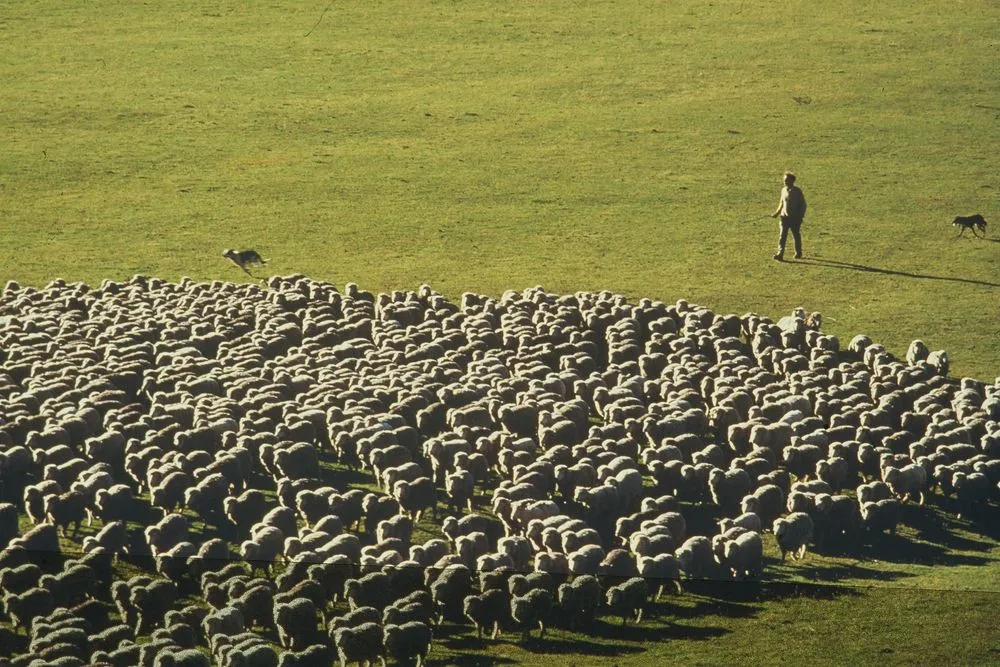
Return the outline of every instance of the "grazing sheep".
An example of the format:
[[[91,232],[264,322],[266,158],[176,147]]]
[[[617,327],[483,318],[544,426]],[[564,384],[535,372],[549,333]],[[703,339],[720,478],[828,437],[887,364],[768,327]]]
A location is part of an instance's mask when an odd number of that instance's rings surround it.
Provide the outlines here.
[[[545,623],[553,607],[553,594],[546,588],[534,588],[521,597],[512,597],[510,603],[511,619],[522,628],[522,641],[527,641],[530,635],[530,630],[535,627],[540,628],[539,639],[544,638],[545,628]]]
[[[0,590],[5,594],[20,594],[38,585],[38,581],[42,575],[41,569],[36,565],[32,563],[26,563],[21,565],[0,570]]]
[[[574,629],[580,624],[591,625],[594,620],[603,598],[601,585],[597,577],[590,575],[580,575],[573,578],[572,582],[560,584],[557,591],[560,608],[568,616],[570,629]]]
[[[390,577],[382,572],[374,572],[365,575],[358,579],[350,579],[345,582],[344,595],[352,610],[362,607],[373,607],[381,611],[391,603]]]
[[[437,521],[437,492],[431,479],[427,477],[422,477],[412,482],[404,480],[396,482],[392,492],[402,510],[408,513],[415,522],[419,522],[421,516],[425,510],[430,509],[434,520]]]
[[[676,551],[675,556],[680,564],[681,569],[688,578],[703,578],[710,577],[715,569],[715,559],[711,541],[705,536],[694,536],[687,539]]]
[[[904,502],[915,498],[919,498],[919,504],[923,506],[925,499],[925,490],[927,486],[927,472],[920,464],[912,463],[901,468],[890,467],[883,469],[883,480],[897,497]]]
[[[4,597],[4,602],[6,614],[12,621],[15,631],[23,628],[27,633],[36,618],[47,615],[55,609],[55,600],[51,592],[44,588],[34,587],[20,594],[9,594]]]
[[[751,530],[725,543],[723,557],[723,563],[735,579],[752,578],[759,576],[763,569],[763,543],[759,532]]]
[[[715,467],[709,475],[708,483],[712,496],[712,501],[726,511],[733,511],[739,507],[744,496],[751,492],[754,486],[747,472],[741,469],[735,469],[723,470]]]
[[[372,663],[383,658],[385,652],[383,630],[377,623],[363,623],[354,627],[340,627],[334,634],[334,642],[341,665],[343,667],[349,662],[360,662]]]
[[[202,622],[202,629],[205,637],[210,640],[215,636],[219,634],[228,635],[235,635],[246,631],[245,621],[242,613],[234,606],[226,606],[207,615]]]
[[[171,609],[178,596],[176,585],[171,581],[160,579],[156,579],[143,586],[139,586],[131,589],[129,600],[131,607],[135,609],[136,615],[136,623],[135,630],[137,635],[147,634],[155,627],[162,622],[167,611]]]
[[[864,527],[868,532],[877,533],[888,531],[895,536],[901,507],[899,501],[894,498],[890,498],[861,504],[860,509]]]
[[[411,621],[400,625],[392,624],[385,625],[383,631],[383,644],[385,652],[400,664],[415,664],[420,667],[430,651],[432,639],[432,632],[430,626],[423,622]]]
[[[313,644],[305,649],[298,651],[283,651],[277,662],[277,667],[327,667],[333,664],[334,657],[330,648],[324,644]],[[234,663],[231,667],[238,667]]]
[[[771,526],[774,520],[784,513],[785,505],[785,492],[775,484],[763,484],[750,494],[745,495],[741,503],[741,510],[745,513],[752,512],[758,515],[762,526]]]
[[[373,607],[358,607],[342,615],[335,617],[328,622],[327,628],[330,639],[333,640],[338,629],[345,627],[351,628],[359,626],[364,623],[373,623],[377,624],[381,622],[383,613]]]
[[[633,577],[622,583],[611,587],[606,592],[606,600],[608,605],[616,614],[621,616],[623,627],[627,622],[634,614],[636,623],[640,624],[648,596],[648,590],[645,579],[641,577]]]
[[[804,557],[807,547],[813,536],[814,526],[812,518],[804,512],[794,512],[783,518],[776,519],[773,525],[773,530],[783,561],[786,555],[791,553],[793,558],[800,559]]]
[[[468,595],[463,602],[463,612],[465,617],[472,622],[476,629],[478,638],[482,638],[484,629],[491,631],[491,639],[495,639],[500,633],[501,626],[509,617],[509,597],[505,590],[493,589],[484,591],[479,595]]]
[[[677,593],[683,593],[683,587],[681,581],[681,565],[678,559],[671,553],[661,553],[648,557],[640,557],[637,563],[638,575],[649,581],[657,582],[657,591],[655,597],[656,601],[661,597],[667,586],[671,586],[676,588]]]
[[[44,501],[44,511],[46,519],[62,531],[66,536],[68,526],[73,523],[74,529],[70,539],[75,539],[79,531],[81,523],[86,516],[86,501],[84,495],[81,491],[71,491],[62,494],[47,496]]]
[[[430,590],[437,613],[438,623],[443,619],[457,620],[462,618],[462,607],[464,599],[471,593],[472,585],[472,572],[467,566],[460,564],[446,566],[430,584]]]
[[[311,644],[316,634],[318,623],[318,614],[317,605],[307,597],[297,597],[287,602],[275,602],[273,610],[273,617],[278,629],[279,639],[282,647],[294,650],[302,650]]]

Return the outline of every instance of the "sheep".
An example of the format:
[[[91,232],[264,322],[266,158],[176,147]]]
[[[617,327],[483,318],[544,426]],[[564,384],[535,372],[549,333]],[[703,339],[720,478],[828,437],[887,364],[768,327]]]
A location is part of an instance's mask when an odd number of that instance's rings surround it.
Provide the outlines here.
[[[510,603],[511,619],[522,628],[522,641],[527,641],[530,635],[530,630],[535,627],[539,628],[539,639],[544,638],[545,628],[545,623],[552,609],[553,603],[552,593],[546,588],[534,588],[521,597],[512,597]]]
[[[678,548],[674,554],[681,567],[682,572],[689,578],[701,578],[710,577],[714,571],[714,555],[711,542],[706,536],[694,536],[689,538]]]
[[[279,663],[279,657],[275,649],[265,643],[261,639],[260,643],[243,644],[227,652],[224,657],[229,667],[278,667],[278,665],[288,663]]]
[[[21,565],[0,570],[0,590],[5,594],[20,594],[38,585],[38,581],[42,575],[41,569],[36,565],[32,563],[26,563]]]
[[[344,627],[353,628],[365,623],[380,623],[384,614],[374,607],[358,607],[348,612],[333,618],[328,622],[327,627],[329,637],[333,642],[337,630]]]
[[[786,517],[775,520],[772,527],[781,554],[782,562],[787,554],[791,553],[793,558],[802,559],[813,536],[814,526],[812,518],[804,512],[793,512]]]
[[[400,509],[399,504],[395,497],[373,493],[369,493],[364,498],[362,503],[365,531],[371,534],[375,533],[376,528],[381,521],[388,519],[399,513]]]
[[[586,544],[578,549],[567,555],[569,571],[574,574],[598,574],[601,563],[607,555],[604,549],[598,544]]]
[[[305,649],[298,651],[283,651],[277,661],[277,667],[326,667],[333,664],[334,658],[330,648],[324,644],[313,644]],[[232,667],[238,667],[234,663]]]
[[[959,511],[958,518],[968,518],[980,508],[986,504],[990,494],[990,482],[988,477],[980,472],[965,473],[960,471],[954,474],[952,482],[957,496]]]
[[[194,484],[190,475],[184,472],[175,470],[169,473],[156,484],[150,484],[151,504],[166,511],[173,511],[184,504],[186,490]]]
[[[385,652],[383,630],[377,623],[369,622],[353,627],[339,627],[334,634],[334,642],[341,665],[343,667],[349,662],[363,662],[372,663],[383,658]]]
[[[383,489],[387,492],[391,492],[396,482],[402,480],[413,481],[420,477],[425,476],[424,470],[418,463],[410,461],[400,465],[387,468],[383,470],[379,481]]]
[[[463,602],[463,615],[476,627],[477,635],[481,640],[484,630],[491,630],[491,639],[496,639],[500,632],[501,625],[509,618],[509,596],[505,590],[493,589],[484,591],[479,595],[472,595],[466,596]]]
[[[171,513],[167,515],[154,525],[147,527],[144,531],[149,548],[153,557],[172,548],[183,541],[188,541],[189,520],[184,515]]]
[[[442,533],[454,544],[458,537],[476,532],[482,533],[486,535],[491,545],[496,543],[499,538],[503,536],[504,532],[503,525],[495,518],[480,514],[467,514],[457,519],[450,516],[445,518],[441,526]]]
[[[95,535],[84,538],[82,546],[84,552],[90,552],[101,547],[116,558],[125,551],[128,537],[128,529],[125,521],[117,520],[106,523]]]
[[[386,574],[381,572],[374,572],[355,579],[350,579],[345,582],[344,595],[352,610],[362,607],[373,607],[381,611],[391,603],[390,577]]]
[[[157,652],[153,663],[153,667],[211,667],[211,662],[207,656],[194,649],[184,649],[177,651],[166,650]]]
[[[432,630],[425,622],[411,621],[400,625],[392,624],[385,625],[383,631],[383,644],[385,652],[401,664],[409,664],[415,659],[417,667],[422,665],[430,650],[432,639]]]
[[[904,502],[911,500],[916,496],[919,500],[919,504],[923,506],[925,499],[925,491],[927,484],[927,472],[920,464],[912,463],[901,468],[889,467],[883,470],[883,480],[897,497]]]
[[[63,534],[66,535],[68,526],[73,523],[74,529],[70,539],[75,539],[79,531],[81,523],[86,516],[86,503],[84,495],[81,491],[73,490],[63,494],[47,496],[44,501],[44,511],[46,519],[58,528],[62,529]]]
[[[762,484],[750,494],[745,495],[741,503],[741,509],[743,513],[752,512],[759,516],[762,526],[771,526],[776,519],[784,512],[785,500],[785,494],[779,486],[772,484]]]
[[[318,621],[318,614],[317,605],[307,597],[297,597],[287,602],[275,602],[273,610],[273,617],[278,629],[279,639],[282,647],[294,650],[301,650],[312,643],[313,636],[316,632]]]
[[[742,498],[754,488],[752,481],[745,470],[738,469],[723,470],[716,468],[711,471],[708,480],[713,502],[718,505],[726,511],[733,511],[740,505]]]
[[[606,592],[606,600],[609,607],[622,618],[622,626],[626,625],[629,618],[634,614],[636,624],[641,622],[648,595],[648,590],[645,579],[641,577],[633,577],[622,583],[611,587]]]
[[[399,625],[411,621],[430,622],[434,614],[433,598],[428,591],[422,588],[422,580],[421,578],[407,595],[398,598],[384,610],[381,619],[383,625],[394,624]],[[400,568],[421,575],[419,568]]]
[[[49,574],[43,575],[39,579],[38,585],[51,591],[56,604],[63,607],[69,607],[83,601],[93,593],[95,587],[96,579],[94,570],[87,565],[67,563],[63,570],[54,575]]]
[[[407,512],[417,523],[425,510],[430,509],[434,520],[437,521],[437,492],[431,479],[426,477],[421,477],[411,483],[405,480],[397,481],[392,491],[402,511]]]
[[[270,502],[262,491],[255,489],[248,489],[239,495],[226,497],[223,502],[223,510],[226,517],[235,528],[238,535],[246,535],[254,524],[261,520],[270,508]]]
[[[725,518],[719,520],[719,526],[721,533],[734,526],[739,526],[749,531],[761,532],[762,520],[756,513],[750,512],[746,512],[733,519]]]
[[[52,480],[46,480],[33,485],[29,485],[24,488],[23,497],[23,501],[26,513],[34,526],[46,520],[46,513],[44,507],[45,501],[48,496],[62,494],[62,489],[58,483]],[[2,542],[4,547],[13,537],[13,535],[8,538],[6,542]]]
[[[860,509],[864,528],[870,532],[879,533],[888,530],[891,534],[895,535],[900,513],[900,503],[895,497],[871,502],[865,502],[861,504]]]
[[[33,587],[20,594],[9,594],[5,596],[4,601],[6,614],[12,621],[15,631],[23,628],[27,634],[35,618],[49,614],[55,607],[55,599],[51,592],[45,588]]]
[[[462,605],[465,597],[471,593],[472,583],[472,574],[470,569],[464,565],[459,563],[449,565],[440,570],[439,574],[433,576],[433,570],[428,571],[429,586],[432,598],[437,614],[438,624],[444,619],[456,620],[462,618]]]
[[[747,577],[751,578],[759,576],[763,568],[763,543],[759,531],[752,530],[724,543],[723,563],[731,573],[734,578],[738,580]]]
[[[453,511],[458,512],[460,508],[464,508],[470,512],[473,510],[472,504],[475,488],[475,479],[470,471],[462,469],[446,474],[445,479],[445,490],[448,501],[449,509]]]
[[[250,584],[246,590],[239,595],[234,595],[230,590],[230,604],[242,614],[245,627],[249,629],[256,625],[266,629],[274,625],[274,593],[270,586],[262,582],[257,585]]]
[[[235,635],[246,631],[245,620],[241,611],[234,606],[227,606],[209,613],[202,621],[202,630],[206,639],[210,640],[218,634],[229,635]]]

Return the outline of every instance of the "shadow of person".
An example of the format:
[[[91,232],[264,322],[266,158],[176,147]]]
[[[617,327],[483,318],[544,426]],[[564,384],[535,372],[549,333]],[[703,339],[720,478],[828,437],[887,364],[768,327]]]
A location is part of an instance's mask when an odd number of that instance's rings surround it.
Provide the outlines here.
[[[940,276],[901,271],[890,269],[865,265],[820,257],[811,257],[802,259],[786,260],[792,263],[798,263],[831,268],[866,272],[920,279],[971,284],[989,287],[1000,287],[1000,283],[964,278]]]

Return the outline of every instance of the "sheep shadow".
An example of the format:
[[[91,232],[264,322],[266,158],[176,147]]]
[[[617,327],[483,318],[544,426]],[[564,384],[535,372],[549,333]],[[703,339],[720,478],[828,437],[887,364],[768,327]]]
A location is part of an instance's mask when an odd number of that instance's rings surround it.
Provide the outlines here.
[[[996,546],[995,542],[1000,541],[1000,527],[992,514],[972,517],[971,519],[957,519],[949,507],[939,506],[939,511],[925,512],[911,512],[907,519],[907,523],[916,533],[917,538],[951,550],[989,552]],[[958,534],[957,530],[992,540],[993,542],[975,539]]]
[[[485,654],[485,652],[490,650],[488,645],[481,648],[483,653],[463,653],[450,655],[446,657],[440,658],[435,657],[433,648],[423,664],[428,665],[455,665],[461,667],[487,667],[495,665],[499,665],[516,664],[516,660],[502,656],[490,655]]]
[[[864,567],[854,563],[840,565],[813,565],[802,568],[801,573],[802,577],[816,583],[827,585],[843,585],[839,583],[845,580],[853,580],[891,582],[908,577],[915,576],[911,573]]]
[[[992,561],[986,557],[954,553],[937,544],[909,539],[897,533],[896,535],[878,535],[868,544],[863,545],[858,553],[862,560],[882,561],[898,564],[936,566],[983,565]]]
[[[530,637],[528,641],[520,644],[521,648],[528,653],[546,655],[560,655],[581,654],[595,658],[607,658],[644,652],[644,648],[638,645],[616,644],[604,644],[577,638],[565,638],[553,637],[548,634],[544,638]],[[629,635],[623,632],[623,636],[608,636],[609,639],[626,642],[650,641],[650,638],[642,639],[634,639]]]
[[[15,633],[13,629],[9,627],[0,627],[0,656],[13,656],[26,653],[29,648],[29,637],[25,634]]]

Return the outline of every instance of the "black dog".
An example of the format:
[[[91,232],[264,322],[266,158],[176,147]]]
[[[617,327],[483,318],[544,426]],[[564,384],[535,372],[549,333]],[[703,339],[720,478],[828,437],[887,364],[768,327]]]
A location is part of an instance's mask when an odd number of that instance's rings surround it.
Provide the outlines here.
[[[223,252],[223,257],[230,259],[234,263],[245,272],[252,277],[248,267],[253,266],[262,265],[266,262],[257,251],[250,249],[241,251],[237,251],[232,249],[228,249]]]
[[[976,214],[969,216],[958,216],[952,221],[954,226],[960,227],[960,231],[958,237],[961,237],[967,229],[971,230],[974,236],[978,236],[977,229],[983,233],[985,239],[987,222],[981,214]]]

